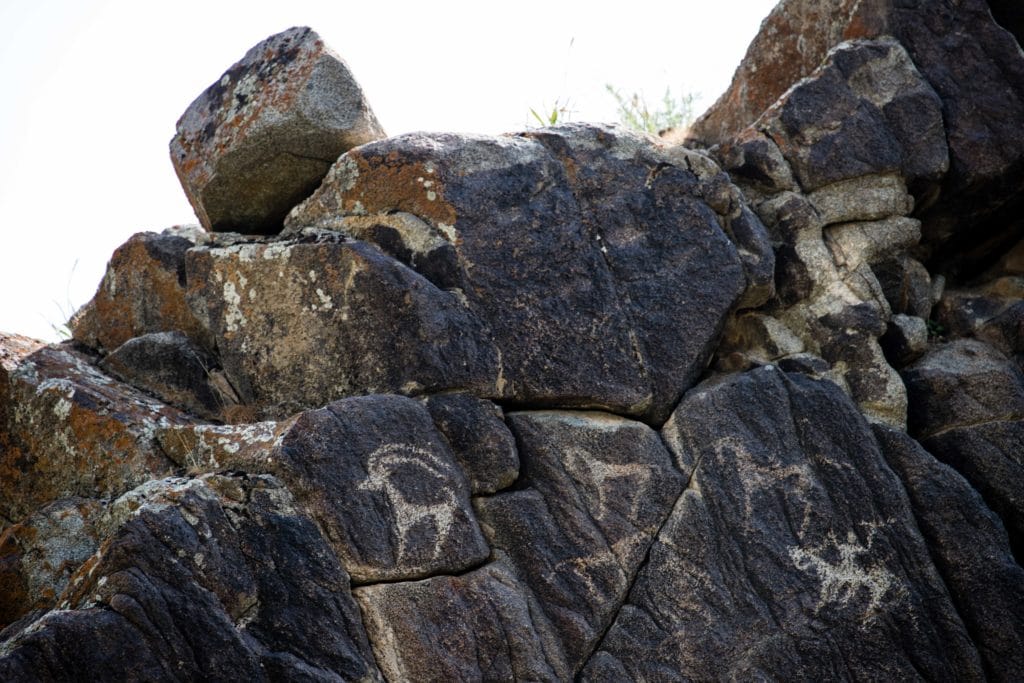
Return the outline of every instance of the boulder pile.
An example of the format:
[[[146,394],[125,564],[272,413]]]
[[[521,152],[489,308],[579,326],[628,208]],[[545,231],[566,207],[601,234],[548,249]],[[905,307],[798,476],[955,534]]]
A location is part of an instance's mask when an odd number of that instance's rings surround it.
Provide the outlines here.
[[[73,340],[53,345],[0,333],[0,680],[618,681],[673,680],[1020,680],[1024,675],[1024,96],[1020,11],[998,1],[783,0],[763,24],[727,93],[689,129],[654,138],[609,125],[571,124],[500,136],[419,133],[386,137],[346,65],[309,28],[290,29],[255,46],[187,109],[171,142],[171,160],[202,224],[135,235],[115,252],[94,298],[72,320]]]

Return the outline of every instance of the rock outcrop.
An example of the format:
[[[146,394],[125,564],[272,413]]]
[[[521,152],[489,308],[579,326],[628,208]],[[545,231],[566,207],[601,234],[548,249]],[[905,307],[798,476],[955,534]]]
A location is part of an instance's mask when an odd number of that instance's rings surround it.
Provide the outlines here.
[[[135,235],[115,253],[93,300],[74,317],[72,340],[52,345],[0,334],[0,680],[587,680],[1020,680],[1024,675],[1024,247],[1018,235],[1024,89],[1019,13],[1005,2],[926,0],[917,3],[784,0],[761,28],[729,91],[692,129],[688,146],[606,125],[572,124],[499,136],[420,133],[385,138],[345,65],[308,29],[292,29],[260,43],[189,108],[172,143],[172,159],[202,224]]]

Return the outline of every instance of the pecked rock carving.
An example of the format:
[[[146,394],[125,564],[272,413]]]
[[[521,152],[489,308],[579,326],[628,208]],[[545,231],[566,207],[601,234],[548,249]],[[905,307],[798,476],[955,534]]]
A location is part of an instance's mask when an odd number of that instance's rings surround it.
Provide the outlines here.
[[[0,332],[0,680],[635,681],[668,680],[1021,680],[1024,676],[1024,231],[1019,217],[1024,89],[1019,13],[1007,2],[783,0],[767,19],[725,95],[688,130],[654,138],[607,124],[569,124],[498,136],[418,133],[385,138],[348,67],[308,28],[290,29],[255,46],[187,108],[171,144],[172,161],[201,224],[136,235],[115,252],[96,294],[72,319],[73,340],[52,345]]]

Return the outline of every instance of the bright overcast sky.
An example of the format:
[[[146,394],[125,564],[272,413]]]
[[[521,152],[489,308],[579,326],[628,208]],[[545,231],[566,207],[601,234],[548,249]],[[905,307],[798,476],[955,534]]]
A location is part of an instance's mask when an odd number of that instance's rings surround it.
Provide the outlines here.
[[[294,25],[310,25],[347,61],[389,135],[419,130],[500,133],[526,128],[531,107],[540,110],[568,102],[574,121],[615,121],[615,103],[605,91],[606,83],[657,100],[667,87],[700,93],[699,113],[725,89],[737,64],[775,0],[676,0],[670,3],[597,3],[520,0],[513,2],[350,2],[177,0],[163,3],[134,0],[0,0],[0,130],[0,330],[53,340],[68,315],[92,296],[113,250],[135,232],[197,222],[175,176],[167,152],[176,121],[190,102],[258,40]]]

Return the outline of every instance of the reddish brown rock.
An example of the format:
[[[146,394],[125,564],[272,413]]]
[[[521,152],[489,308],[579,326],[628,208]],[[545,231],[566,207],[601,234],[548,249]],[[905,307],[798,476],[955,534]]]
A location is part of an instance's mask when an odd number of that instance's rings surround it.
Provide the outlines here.
[[[70,324],[74,340],[93,348],[112,351],[132,338],[148,333],[178,330],[200,343],[206,341],[205,332],[190,311],[185,301],[185,253],[194,244],[183,237],[151,233],[137,233],[115,251],[94,298],[73,317]]]
[[[4,390],[10,398],[6,429],[6,445],[0,453],[0,520],[17,521],[44,504],[71,496],[91,498],[115,496],[154,477],[167,475],[174,467],[155,443],[156,426],[188,421],[182,413],[106,376],[90,364],[87,357],[65,346],[50,346],[24,357],[13,370],[8,370]]]
[[[347,65],[309,28],[297,27],[275,35],[258,44],[193,102],[177,123],[177,134],[170,143],[171,161],[202,225],[208,230],[265,233],[279,232],[286,212],[313,192],[338,156],[350,148],[385,136]]]

